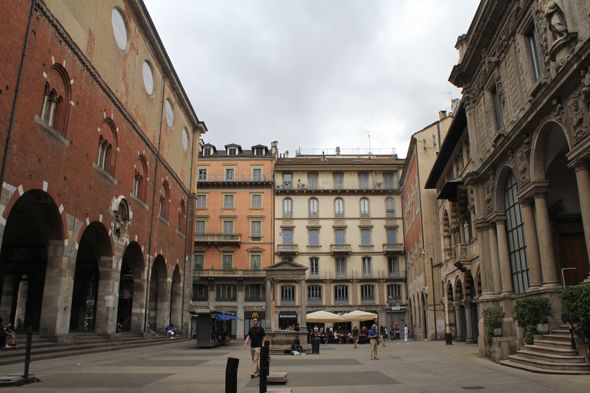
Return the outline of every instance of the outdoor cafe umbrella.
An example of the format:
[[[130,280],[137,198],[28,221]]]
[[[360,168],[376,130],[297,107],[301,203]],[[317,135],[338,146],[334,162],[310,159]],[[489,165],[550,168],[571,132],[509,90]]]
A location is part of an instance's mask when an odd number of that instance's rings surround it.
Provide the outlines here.
[[[341,316],[327,311],[320,310],[312,313],[306,314],[306,322],[313,323],[324,323],[337,322],[342,320]]]
[[[341,316],[341,321],[343,322],[362,321],[368,321],[376,319],[379,316],[376,314],[359,310],[356,310]]]

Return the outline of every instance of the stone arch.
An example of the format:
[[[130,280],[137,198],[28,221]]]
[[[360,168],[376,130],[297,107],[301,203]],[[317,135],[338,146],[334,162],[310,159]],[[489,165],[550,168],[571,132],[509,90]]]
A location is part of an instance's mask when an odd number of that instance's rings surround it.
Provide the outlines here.
[[[169,322],[170,312],[170,302],[171,278],[169,282],[167,271],[166,262],[162,255],[157,255],[154,259],[150,274],[149,283],[149,302],[148,306],[149,312],[147,321],[151,324],[152,330],[164,331],[165,327]]]
[[[547,158],[546,146],[548,142],[558,142],[549,156],[553,158],[566,148],[568,153],[571,149],[572,144],[567,133],[561,124],[557,122],[553,115],[542,120],[537,127],[533,135],[531,147],[530,172],[530,177],[532,181],[545,181],[545,174]]]
[[[70,331],[95,331],[101,333],[114,333],[116,328],[116,306],[118,297],[119,269],[118,265],[115,261],[110,230],[109,232],[100,220],[87,223],[81,234],[76,255],[70,319]]]
[[[44,98],[41,113],[41,117],[45,119],[44,112],[50,108],[52,100],[56,106],[52,109],[54,118],[51,122],[50,126],[65,136],[67,133],[67,127],[72,98],[70,78],[65,67],[58,63],[53,63],[46,74],[46,81],[44,84]]]
[[[181,270],[178,264],[175,265],[172,275],[171,291],[170,306],[170,323],[172,323],[180,329],[182,322],[182,277]]]
[[[516,176],[516,173],[511,165],[505,163],[496,173],[494,192],[494,209],[503,211],[505,210],[504,199],[505,188],[506,180],[510,174],[510,173],[514,173]],[[519,189],[521,188],[521,184],[519,182]]]
[[[42,189],[32,188],[25,192],[22,185],[13,194],[4,212],[6,220],[2,228],[2,247],[0,251],[0,283],[2,290],[0,302],[0,314],[5,318],[5,322],[15,324],[18,309],[23,326],[32,326],[34,330],[45,328],[54,333],[58,309],[56,296],[48,295],[53,291],[57,292],[60,281],[54,279],[67,277],[61,268],[65,265],[64,257],[67,253],[64,232],[67,228],[63,220],[63,215],[51,195]],[[47,190],[47,183],[43,183],[45,190]],[[46,324],[42,322],[47,317]]]
[[[119,297],[117,315],[117,322],[121,324],[122,329],[138,333],[143,331],[146,289],[147,285],[145,264],[145,260],[140,245],[136,242],[132,240],[125,248],[122,254],[121,269],[119,283]]]

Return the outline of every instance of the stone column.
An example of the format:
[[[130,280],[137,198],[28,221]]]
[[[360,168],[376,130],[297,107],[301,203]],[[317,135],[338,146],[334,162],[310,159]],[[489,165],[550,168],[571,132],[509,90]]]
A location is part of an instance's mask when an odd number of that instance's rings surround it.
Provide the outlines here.
[[[147,308],[145,303],[147,283],[145,278],[134,278],[133,287],[132,313],[131,316],[131,326],[130,328],[131,332],[138,333],[143,332],[145,328],[144,324],[145,322],[145,313]]]
[[[513,288],[509,253],[505,220],[505,217],[497,217],[496,222],[497,239],[498,243],[499,263],[501,275],[501,282],[502,294],[509,294],[513,293]]]
[[[48,259],[45,278],[40,325],[40,335],[63,335],[69,333],[72,299],[76,250],[73,245],[65,245],[65,240],[53,241],[48,241]]]
[[[491,264],[490,251],[490,243],[488,231],[486,229],[487,224],[482,222],[477,222],[477,231],[479,243],[480,263],[480,268],[482,279],[482,298],[489,297],[493,291],[494,287]]]
[[[4,317],[4,324],[8,323],[11,313],[13,301],[13,298],[17,283],[17,276],[14,274],[7,274],[2,277],[3,280],[2,291],[0,306],[0,315]]]
[[[492,267],[493,287],[493,294],[501,294],[502,290],[501,272],[498,251],[498,242],[495,229],[491,225],[486,232],[488,232],[491,262]]]
[[[169,323],[170,319],[171,284],[171,280],[172,279],[168,278],[164,280],[159,280],[158,285],[158,294],[156,307],[157,311],[156,318],[156,325],[155,327],[159,330],[164,330],[165,326]]]
[[[526,242],[527,246],[526,250],[529,269],[529,275],[530,283],[529,290],[537,290],[542,284],[542,273],[536,225],[533,207],[534,202],[530,199],[524,199],[520,201],[520,203],[523,209],[523,216]]]
[[[300,300],[301,304],[300,308],[301,312],[300,323],[300,329],[304,331],[307,331],[306,326],[306,315],[307,311],[306,307],[307,305],[307,296],[306,279],[302,279],[300,282],[300,287],[301,295]]]
[[[236,327],[236,339],[240,340],[244,338],[244,314],[245,292],[245,284],[237,284],[237,301],[236,305],[237,307],[237,311],[236,315],[241,319],[237,320]]]
[[[182,282],[180,281],[176,282],[172,280],[171,291],[171,299],[170,297],[171,304],[171,310],[170,321],[174,324],[177,329],[182,329]]]
[[[465,343],[470,344],[474,343],[475,341],[473,338],[472,320],[471,311],[471,301],[466,300],[465,303],[465,308],[466,330],[466,338]]]
[[[537,192],[534,197],[535,203],[537,223],[537,228],[539,241],[543,278],[543,286],[554,286],[558,284],[557,269],[554,249],[551,232],[551,225],[547,207],[545,192]]]
[[[579,195],[581,213],[582,217],[587,251],[590,261],[590,174],[586,165],[579,162],[575,164],[575,170]],[[584,283],[590,283],[590,274],[584,281]]]
[[[112,257],[101,257],[99,264],[99,278],[96,309],[96,320],[95,329],[96,333],[111,334],[116,332],[117,315],[119,292],[120,270],[117,261]]]
[[[208,292],[209,290],[208,297],[208,306],[210,310],[214,310],[216,307],[216,287],[214,283],[210,283],[208,286]]]
[[[272,285],[271,280],[267,278],[266,281],[266,295],[265,318],[265,330],[267,331],[271,331],[272,329],[272,320],[273,316],[272,307]]]
[[[456,341],[461,342],[459,341],[464,341],[462,329],[460,310],[461,303],[459,302],[455,302],[453,303],[455,314],[456,335]]]

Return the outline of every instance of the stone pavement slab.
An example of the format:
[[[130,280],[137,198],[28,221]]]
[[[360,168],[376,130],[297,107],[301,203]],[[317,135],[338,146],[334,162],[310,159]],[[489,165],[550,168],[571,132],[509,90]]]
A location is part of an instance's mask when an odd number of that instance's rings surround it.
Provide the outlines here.
[[[535,374],[502,366],[478,355],[477,346],[459,343],[448,346],[443,342],[390,343],[378,349],[380,360],[369,360],[369,347],[340,344],[323,345],[320,354],[303,356],[273,355],[270,362],[271,372],[289,372],[287,385],[272,385],[273,388],[290,388],[295,393],[307,392],[370,393],[410,392],[438,393],[479,391],[483,392],[554,393],[559,392],[588,393],[590,384],[590,376],[568,376]],[[238,391],[248,393],[258,392],[258,379],[250,379],[251,360],[249,350],[242,350],[243,342],[234,341],[228,347],[197,350],[195,342],[179,343],[163,346],[130,349],[33,362],[30,368],[42,382],[15,388],[3,388],[1,392],[92,393],[224,392],[225,368],[228,356],[240,359],[238,371]],[[0,366],[0,376],[22,372],[23,365]]]

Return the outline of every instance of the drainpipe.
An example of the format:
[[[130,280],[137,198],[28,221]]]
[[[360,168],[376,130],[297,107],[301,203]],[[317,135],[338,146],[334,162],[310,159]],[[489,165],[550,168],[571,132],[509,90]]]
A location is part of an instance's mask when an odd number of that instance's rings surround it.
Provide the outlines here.
[[[15,92],[13,103],[5,145],[5,149],[0,176],[0,196],[2,192],[6,168],[7,164],[8,154],[16,109],[20,88],[28,44],[34,11],[36,3],[36,0],[32,0],[31,5],[26,35],[21,57],[21,61]]]
[[[146,305],[144,321],[144,328],[146,332],[149,312],[149,299],[151,278],[150,271],[152,256],[152,244],[154,221],[155,203],[158,171],[160,155],[161,142],[162,126],[164,107],[165,88],[166,82],[166,78],[165,74],[162,78],[162,93],[161,108],[159,129],[158,142],[158,148],[155,161],[154,180],[150,226],[148,246],[147,275],[146,273]],[[155,325],[152,329],[156,329]]]

